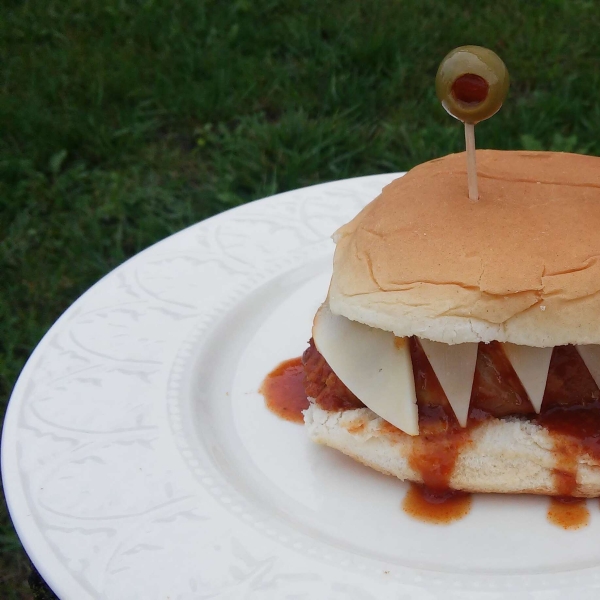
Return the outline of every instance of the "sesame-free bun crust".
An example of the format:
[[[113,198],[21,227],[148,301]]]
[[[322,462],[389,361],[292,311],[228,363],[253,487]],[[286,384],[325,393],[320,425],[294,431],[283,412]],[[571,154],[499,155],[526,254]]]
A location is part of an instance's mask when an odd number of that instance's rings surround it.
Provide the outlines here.
[[[558,464],[552,436],[544,428],[529,421],[514,419],[490,419],[472,431],[470,442],[461,447],[449,483],[451,488],[471,492],[517,493],[560,495],[555,474]],[[422,483],[421,474],[410,466],[409,457],[413,447],[419,440],[392,427],[367,408],[338,411],[326,411],[312,401],[304,415],[307,432],[312,441],[334,448],[362,463],[383,473],[400,479]],[[577,487],[571,495],[581,497],[596,497],[600,495],[600,465],[588,456],[582,456],[577,459]]]
[[[419,165],[384,188],[382,194],[335,234],[336,248],[329,301],[332,312],[374,327],[394,332],[398,336],[412,335],[450,344],[494,340],[541,347],[569,344],[600,344],[600,158],[566,153],[481,150],[477,152],[479,202],[470,202],[467,192],[466,159],[464,153],[451,155]]]

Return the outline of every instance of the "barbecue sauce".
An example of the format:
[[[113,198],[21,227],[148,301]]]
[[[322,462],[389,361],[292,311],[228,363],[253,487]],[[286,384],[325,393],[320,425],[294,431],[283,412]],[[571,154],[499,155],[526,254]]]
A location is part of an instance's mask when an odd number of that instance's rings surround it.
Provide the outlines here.
[[[567,530],[575,530],[587,526],[589,522],[590,515],[585,498],[575,498],[568,496],[551,497],[547,515],[548,521],[557,526]]]
[[[511,415],[535,415],[534,409],[522,384],[513,368],[500,343],[494,341],[479,344],[470,404],[470,419],[478,421],[485,417],[495,417],[499,418]]]
[[[534,421],[545,427],[552,434],[557,462],[555,477],[560,496],[573,496],[576,491],[577,462],[579,457],[586,454],[600,461],[600,392],[577,350],[572,346],[555,347],[552,355],[547,383],[540,414]]]
[[[402,503],[402,507],[405,513],[418,520],[434,524],[448,524],[461,519],[469,513],[472,501],[471,494],[454,490],[435,491],[425,486],[416,484],[411,482],[409,489]]]
[[[553,438],[556,466],[554,473],[555,482],[560,496],[551,499],[547,515],[550,522],[564,529],[572,530],[584,527],[588,524],[590,515],[585,499],[572,497],[577,493],[577,482],[578,458],[587,454],[595,460],[600,460],[600,392],[577,350],[572,346],[560,346],[555,348],[552,355],[547,383],[541,410],[535,421],[546,428]]]
[[[302,411],[307,409],[309,405],[304,386],[304,369],[301,357],[299,357],[281,362],[274,370],[270,372],[264,380],[259,391],[264,397],[267,408],[276,415],[286,420],[298,423],[304,423]]]
[[[460,426],[435,374],[418,340],[413,337],[410,343],[411,354],[419,415],[419,435],[414,438],[413,448],[409,457],[409,465],[421,475],[424,485],[436,492],[444,492],[450,488],[450,481],[461,447],[469,441],[469,432]]]
[[[551,498],[547,516],[550,522],[565,529],[575,529],[588,525],[589,513],[585,500],[574,497],[577,493],[577,467],[579,458],[585,454],[600,462],[600,391],[574,346],[556,346],[552,355],[541,412],[536,414],[519,379],[498,341],[479,345],[467,428],[460,427],[437,378],[417,338],[412,337],[410,346],[419,415],[420,435],[415,438],[409,461],[410,466],[421,475],[422,485],[412,484],[403,502],[405,512],[420,520],[433,523],[449,523],[468,515],[471,503],[471,495],[451,489],[450,483],[461,449],[469,443],[472,430],[488,419],[516,416],[530,420],[545,427],[552,437],[556,459],[555,482],[559,496]],[[325,410],[349,410],[363,407],[362,402],[344,386],[315,347],[312,341],[302,357],[283,362],[266,377],[260,390],[270,410],[284,419],[299,422],[303,421],[302,411],[308,407],[307,395],[313,398]],[[389,424],[389,432],[401,432]]]
[[[419,436],[414,437],[412,450],[408,459],[409,464],[421,477],[423,485],[411,485],[402,505],[404,512],[419,520],[434,523],[449,523],[460,519],[468,514],[471,504],[471,495],[451,489],[450,482],[460,450],[470,439],[468,430],[460,426],[437,378],[417,338],[413,337],[409,340],[419,415]]]
[[[306,396],[314,399],[321,408],[328,411],[335,411],[357,409],[365,406],[343,383],[333,371],[322,355],[318,351],[311,338],[308,347],[303,354],[302,359],[305,376],[304,383]]]

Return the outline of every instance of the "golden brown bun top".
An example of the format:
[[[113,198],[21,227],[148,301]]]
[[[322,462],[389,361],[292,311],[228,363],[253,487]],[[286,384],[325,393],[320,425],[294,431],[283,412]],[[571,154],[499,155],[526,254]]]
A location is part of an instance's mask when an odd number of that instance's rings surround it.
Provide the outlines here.
[[[466,158],[463,152],[421,164],[387,186],[379,196],[333,236],[337,244],[329,302],[334,313],[402,335],[415,335],[448,343],[497,340],[536,346],[551,346],[568,343],[600,343],[600,158],[566,153],[479,150],[477,154],[479,202],[470,202],[467,192]]]

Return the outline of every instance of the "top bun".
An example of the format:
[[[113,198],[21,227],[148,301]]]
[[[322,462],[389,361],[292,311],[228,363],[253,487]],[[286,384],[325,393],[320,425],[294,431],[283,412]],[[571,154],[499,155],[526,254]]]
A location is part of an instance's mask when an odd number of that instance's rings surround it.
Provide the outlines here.
[[[540,347],[568,344],[599,344],[600,336],[600,158],[566,153],[478,150],[477,154],[479,202],[470,202],[467,192],[466,159],[464,153],[451,155],[419,165],[384,188],[381,195],[335,233],[336,249],[329,301],[332,312],[376,328],[392,331],[398,336],[416,336],[450,344],[493,340]]]

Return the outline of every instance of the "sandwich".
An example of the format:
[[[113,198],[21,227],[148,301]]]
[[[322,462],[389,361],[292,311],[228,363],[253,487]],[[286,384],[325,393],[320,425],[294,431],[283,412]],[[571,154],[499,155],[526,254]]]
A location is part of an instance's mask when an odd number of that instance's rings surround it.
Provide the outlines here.
[[[600,494],[600,158],[566,153],[478,150],[479,202],[471,202],[466,193],[466,160],[463,152],[421,164],[390,184],[351,221],[336,231],[333,273],[327,298],[315,316],[311,340],[304,354],[305,388],[310,404],[304,415],[306,429],[312,441],[332,447],[383,473],[443,491],[547,494],[555,496],[594,497]]]

